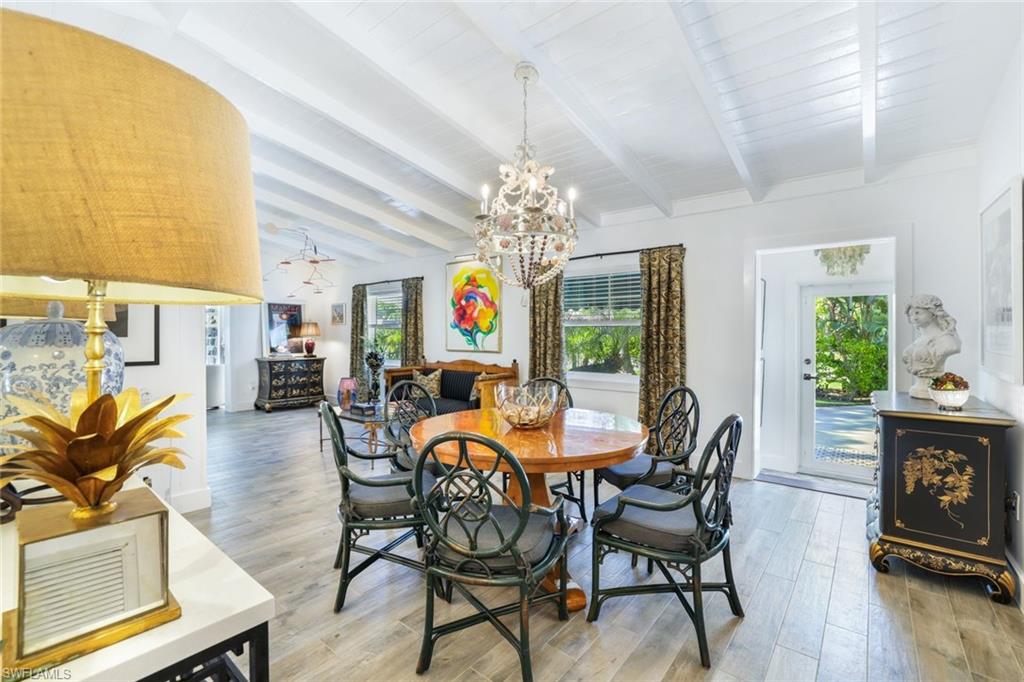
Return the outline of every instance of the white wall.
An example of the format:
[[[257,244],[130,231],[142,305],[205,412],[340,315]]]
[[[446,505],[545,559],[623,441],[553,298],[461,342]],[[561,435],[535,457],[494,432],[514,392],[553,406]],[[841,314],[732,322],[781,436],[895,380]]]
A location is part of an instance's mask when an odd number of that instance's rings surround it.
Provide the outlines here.
[[[205,393],[204,311],[202,306],[181,306],[165,305],[160,307],[160,364],[153,366],[135,366],[126,368],[125,387],[137,387],[143,395],[143,401],[158,399],[174,393],[189,393],[190,397],[169,409],[168,414],[186,413],[193,416],[178,428],[186,435],[183,439],[169,441],[173,446],[182,448],[188,456],[184,458],[185,470],[176,470],[162,465],[147,467],[142,470],[142,475],[150,478],[155,491],[182,513],[211,506],[211,497],[206,476],[207,435]]]
[[[347,374],[348,364],[348,336],[346,332],[342,343],[340,333],[350,325],[332,327],[330,323],[330,304],[338,302],[347,302],[350,298],[350,289],[346,288],[343,298],[341,285],[325,289],[323,294],[313,294],[312,287],[302,287],[293,299],[286,298],[288,294],[300,288],[309,271],[309,265],[294,264],[281,271],[274,271],[276,265],[285,254],[265,251],[261,253],[261,271],[267,273],[263,284],[265,300],[271,302],[292,302],[304,306],[304,320],[318,322],[323,336],[316,340],[316,355],[325,357],[325,391],[329,398],[335,394],[338,378]],[[226,409],[233,412],[251,410],[257,395],[258,381],[256,358],[266,356],[267,352],[263,346],[264,304],[227,307],[226,386]],[[337,284],[342,283],[346,275],[339,265],[322,263],[321,267],[326,277]]]
[[[979,172],[978,201],[972,226],[977,234],[978,214],[1013,177],[1024,174],[1024,41],[1016,46],[1013,59],[1008,65],[997,96],[991,106],[979,140]],[[1024,424],[1024,387],[1007,383],[981,371],[980,394],[982,398],[1011,414]],[[1008,480],[1010,488],[1024,494],[1024,437],[1021,426],[1011,429],[1011,454],[1008,458]],[[1024,522],[1011,521],[1012,540],[1007,551],[1015,566],[1019,582],[1024,576]],[[979,250],[979,241],[975,239],[970,256],[977,261]],[[980,345],[980,337],[976,334],[973,344]],[[1024,33],[1024,11],[1021,11],[1022,31]]]
[[[688,381],[700,397],[708,430],[732,411],[742,414],[748,425],[737,469],[738,475],[750,476],[755,469],[751,435],[754,387],[754,255],[756,250],[897,236],[897,249],[906,251],[904,273],[897,273],[897,304],[916,292],[934,293],[942,298],[963,329],[977,328],[976,300],[977,262],[962,255],[974,249],[977,183],[973,152],[966,150],[892,169],[881,182],[864,187],[858,171],[780,185],[760,204],[714,209],[715,200],[702,199],[675,207],[681,217],[631,222],[584,232],[577,251],[582,254],[682,243],[686,245],[686,294]],[[445,256],[403,261],[362,270],[341,288],[339,300],[351,300],[350,284],[414,276],[424,276],[425,352],[429,359],[459,357],[443,348],[444,262],[464,251]],[[528,352],[527,308],[520,305],[521,293],[506,287],[503,353],[485,356],[503,364],[517,357],[525,377]],[[587,389],[572,387],[578,405],[636,415],[638,399],[634,390]],[[973,375],[978,362],[976,346],[969,346],[949,365],[951,370]],[[897,327],[896,348],[909,344],[909,326]],[[333,340],[347,354],[348,327]],[[955,273],[935,263],[957,262]]]
[[[508,365],[515,359],[520,363],[520,373],[526,377],[528,354],[527,334],[528,308],[522,304],[527,300],[522,291],[508,286],[503,287],[502,296],[504,308],[501,353],[465,353],[446,351],[445,346],[445,329],[447,300],[445,286],[446,264],[455,257],[473,253],[472,247],[448,255],[403,260],[374,267],[361,268],[357,275],[345,272],[343,286],[339,288],[337,300],[351,306],[351,285],[356,284],[423,276],[424,353],[427,360],[450,360],[460,358],[470,358],[481,362]],[[343,327],[330,327],[328,340],[332,356],[337,355],[340,361],[326,370],[328,377],[326,381],[329,386],[336,386],[338,378],[349,375],[348,352],[352,330],[350,320]]]
[[[891,290],[894,276],[895,250],[893,241],[870,243],[871,250],[855,275],[830,276],[812,249],[767,253],[761,258],[761,276],[765,281],[764,338],[763,342],[764,388],[763,423],[760,436],[761,466],[794,473],[799,466],[801,417],[801,395],[802,381],[797,377],[806,370],[801,365],[801,287],[809,285],[838,285],[856,283],[886,283]],[[901,306],[895,305],[891,314],[902,315]],[[759,415],[755,413],[753,421],[748,426],[753,429]]]

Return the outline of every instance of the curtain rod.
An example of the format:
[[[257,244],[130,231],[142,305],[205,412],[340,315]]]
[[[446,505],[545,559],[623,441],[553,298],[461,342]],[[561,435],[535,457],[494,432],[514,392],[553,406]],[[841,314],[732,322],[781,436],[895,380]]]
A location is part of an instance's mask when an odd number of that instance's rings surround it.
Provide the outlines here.
[[[418,280],[424,280],[423,275],[418,277],[405,278],[401,279],[385,280],[367,283],[363,283],[352,285],[355,286],[370,286],[400,282],[404,281],[405,279]]]
[[[570,257],[569,261],[573,261],[594,258],[602,258],[608,256],[625,255],[638,253],[646,249],[635,249],[631,250],[628,250],[609,252]],[[675,245],[666,245],[669,246],[685,246],[682,244],[677,244]],[[665,248],[663,247],[652,247],[655,248]]]

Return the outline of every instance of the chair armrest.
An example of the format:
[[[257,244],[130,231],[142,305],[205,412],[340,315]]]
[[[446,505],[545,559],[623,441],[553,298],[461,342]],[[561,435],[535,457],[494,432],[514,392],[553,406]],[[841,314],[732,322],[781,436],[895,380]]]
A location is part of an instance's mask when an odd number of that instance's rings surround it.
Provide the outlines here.
[[[398,477],[386,480],[364,478],[355,473],[350,467],[343,466],[339,468],[344,476],[352,482],[371,487],[390,487],[402,485],[405,486],[411,486],[412,480],[412,475]]]
[[[610,516],[595,520],[593,524],[596,530],[604,524],[618,519],[622,514],[627,506],[633,506],[639,508],[662,512],[667,512],[685,508],[693,503],[695,499],[700,499],[700,492],[698,488],[683,496],[676,502],[665,504],[652,503],[628,497],[621,493],[617,499],[617,506],[615,512]]]
[[[394,381],[394,376],[407,376],[411,379],[413,370],[419,371],[422,370],[422,365],[415,365],[411,366],[395,367],[384,369],[384,385],[385,391],[389,390]]]
[[[569,525],[564,510],[564,497],[558,493],[551,507],[547,507],[531,503],[530,508],[531,512],[541,513],[549,516],[556,515],[558,524],[558,533],[563,536],[567,535],[569,531]]]
[[[375,454],[359,452],[347,445],[346,446],[346,451],[349,456],[364,460],[375,460],[390,459],[394,457],[394,452],[384,452]]]
[[[530,506],[530,511],[533,512],[543,513],[549,515],[554,515],[564,507],[564,498],[562,495],[558,494],[553,504],[549,507],[542,506],[532,502]]]

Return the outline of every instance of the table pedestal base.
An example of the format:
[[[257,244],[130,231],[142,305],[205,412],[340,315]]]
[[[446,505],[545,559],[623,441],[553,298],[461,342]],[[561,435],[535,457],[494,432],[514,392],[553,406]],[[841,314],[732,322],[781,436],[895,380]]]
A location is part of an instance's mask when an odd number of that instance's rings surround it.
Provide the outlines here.
[[[543,473],[528,473],[527,478],[530,486],[532,504],[549,507],[552,503],[550,492]],[[571,573],[568,577],[568,611],[573,612],[583,610],[587,604],[586,594],[583,590],[572,578]],[[542,582],[540,587],[554,593],[558,588],[560,567],[556,565],[548,574]],[[514,476],[510,477],[508,495],[518,504],[522,504],[522,492]],[[580,525],[570,518],[570,534],[580,531]]]

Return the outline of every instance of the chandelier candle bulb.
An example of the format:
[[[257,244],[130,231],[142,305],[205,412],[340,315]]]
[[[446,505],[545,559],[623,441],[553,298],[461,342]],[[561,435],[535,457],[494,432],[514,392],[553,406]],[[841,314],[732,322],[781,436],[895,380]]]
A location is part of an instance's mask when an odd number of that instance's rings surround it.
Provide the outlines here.
[[[490,190],[489,185],[484,184],[481,189],[481,194],[482,198],[481,203],[481,215],[487,215],[487,201],[489,196]]]

